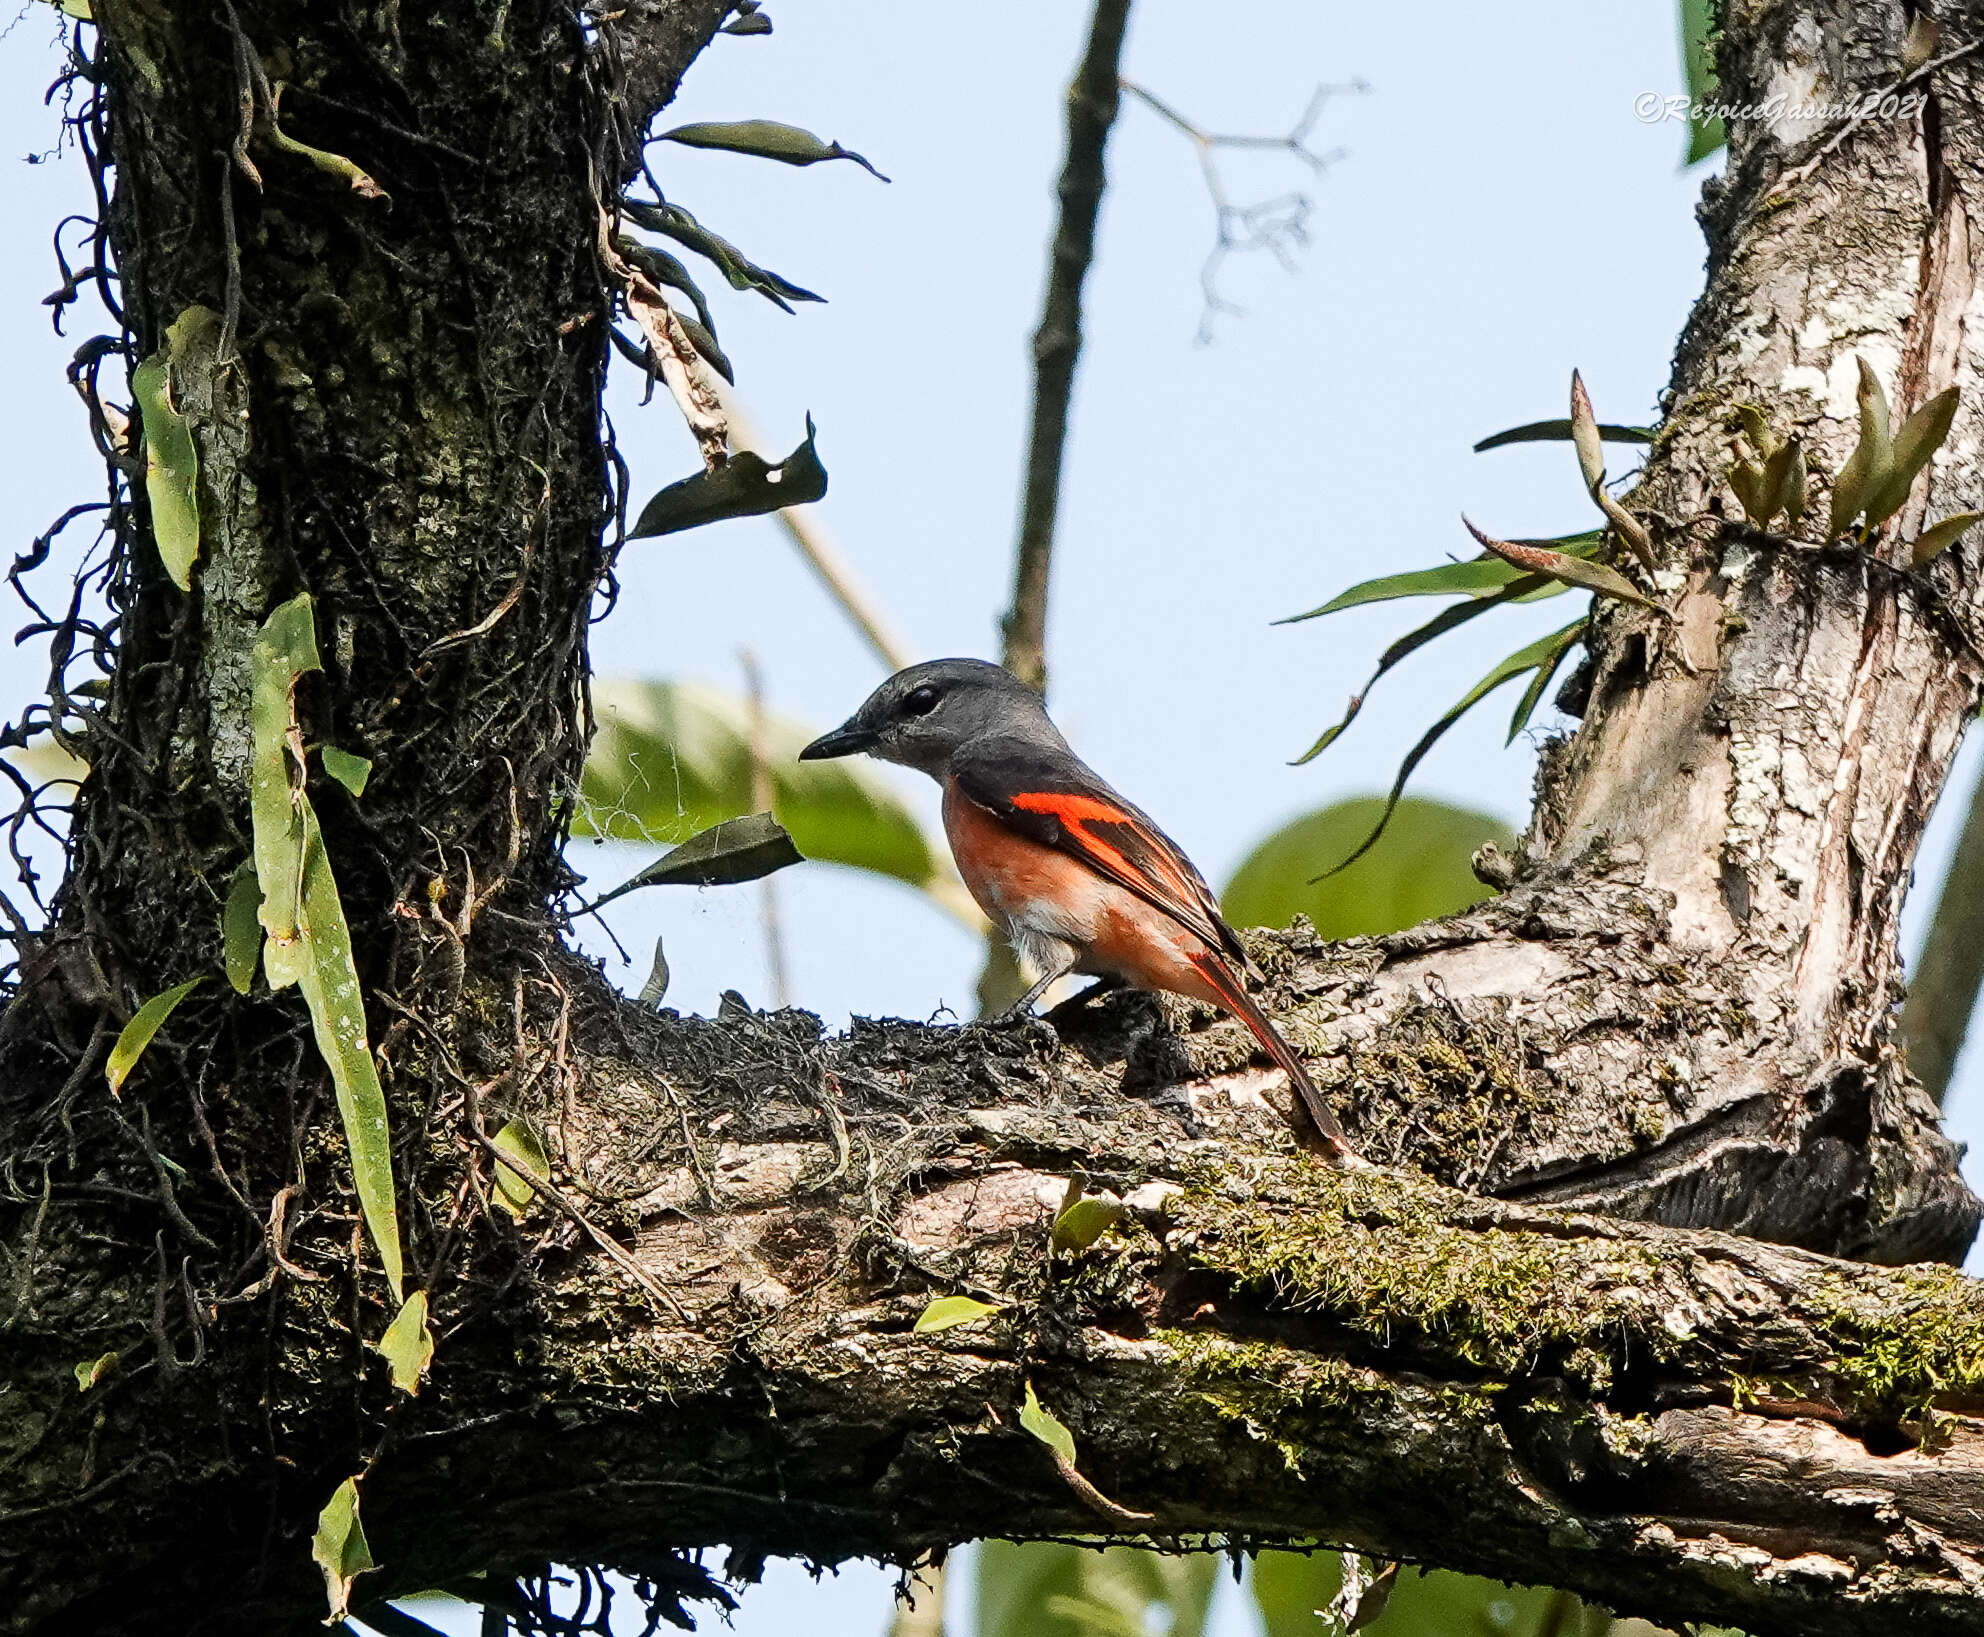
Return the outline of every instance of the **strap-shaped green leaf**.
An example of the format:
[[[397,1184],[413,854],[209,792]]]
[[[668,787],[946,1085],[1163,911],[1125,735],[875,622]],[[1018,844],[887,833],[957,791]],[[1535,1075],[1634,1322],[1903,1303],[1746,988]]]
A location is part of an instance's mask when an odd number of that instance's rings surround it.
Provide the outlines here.
[[[1364,855],[1377,841],[1383,833],[1413,771],[1449,729],[1488,694],[1513,679],[1540,666],[1556,654],[1561,657],[1561,646],[1567,634],[1579,632],[1585,623],[1582,618],[1514,652],[1491,669],[1462,699],[1429,728],[1402,761],[1379,819],[1369,835],[1349,855],[1314,879],[1321,881],[1339,872]]]
[[[1497,593],[1449,607],[1387,648],[1366,685],[1352,697],[1343,716],[1320,736],[1292,765],[1303,765],[1320,754],[1356,720],[1372,687],[1407,657],[1436,638],[1493,609],[1518,600],[1547,586],[1545,577],[1534,575],[1520,575]]]
[[[369,1046],[364,1003],[340,896],[313,807],[303,786],[302,735],[295,711],[294,688],[299,676],[320,669],[311,598],[305,593],[278,607],[264,624],[251,655],[251,811],[257,879],[263,896],[258,916],[268,935],[263,950],[264,973],[273,990],[297,983],[305,999],[320,1054],[330,1070],[362,1214],[396,1300],[402,1297],[402,1260],[391,1166],[390,1133],[384,1095]]]
[[[890,180],[863,156],[841,146],[837,141],[828,142],[799,127],[764,119],[733,122],[701,122],[681,126],[661,134],[656,140],[671,141],[688,146],[763,157],[794,166],[805,166],[837,159],[851,160],[885,183]]]

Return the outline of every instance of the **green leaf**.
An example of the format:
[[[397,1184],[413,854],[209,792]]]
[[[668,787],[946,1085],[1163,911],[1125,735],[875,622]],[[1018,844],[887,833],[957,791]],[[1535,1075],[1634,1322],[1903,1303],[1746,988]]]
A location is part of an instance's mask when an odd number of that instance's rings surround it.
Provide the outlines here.
[[[1474,452],[1484,452],[1515,444],[1550,441],[1573,441],[1573,422],[1568,418],[1535,421],[1504,430],[1482,439],[1472,446]],[[1643,445],[1652,444],[1656,428],[1597,422],[1596,429],[1602,441]]]
[[[1444,609],[1434,618],[1397,640],[1385,651],[1365,687],[1353,696],[1340,720],[1325,731],[1292,765],[1303,765],[1321,753],[1355,721],[1371,689],[1391,670],[1420,648],[1457,627],[1497,607],[1520,600],[1550,583],[1542,576],[1526,574],[1513,579],[1498,592]]]
[[[312,1544],[312,1557],[324,1574],[329,1611],[329,1623],[344,1619],[349,1612],[352,1586],[359,1575],[375,1568],[362,1526],[356,1476],[343,1481],[321,1511]]]
[[[255,864],[262,893],[260,920],[281,960],[267,973],[273,988],[294,980],[287,958],[295,941],[302,885],[303,831],[301,816],[303,768],[292,761],[299,741],[293,693],[299,676],[322,669],[316,646],[311,598],[305,593],[277,607],[263,625],[251,652],[251,750],[250,792]]]
[[[1857,393],[1861,435],[1834,483],[1829,524],[1830,538],[1842,537],[1865,508],[1869,498],[1885,486],[1892,468],[1893,449],[1889,429],[1889,411],[1885,393],[1873,369],[1864,357],[1856,357],[1859,375]]]
[[[1795,436],[1787,441],[1784,472],[1773,501],[1774,510],[1782,510],[1786,515],[1786,530],[1796,530],[1806,509],[1808,497],[1808,463],[1801,441]]]
[[[1717,85],[1710,42],[1713,0],[1679,0],[1679,32],[1690,102],[1697,105],[1715,100]],[[1689,137],[1683,168],[1699,162],[1726,145],[1727,134],[1721,118],[1696,119],[1691,115]]]
[[[388,1362],[394,1387],[410,1395],[417,1395],[421,1380],[431,1364],[435,1350],[435,1341],[428,1323],[428,1296],[426,1291],[417,1291],[408,1297],[375,1348]]]
[[[585,769],[572,833],[655,844],[670,842],[751,810],[753,793],[753,714],[744,700],[700,684],[611,680],[592,685],[599,730]],[[943,880],[937,855],[913,814],[873,767],[850,759],[797,761],[797,752],[818,735],[814,727],[768,713],[756,733],[773,789],[772,810],[806,858],[870,870],[927,891]]]
[[[320,758],[325,772],[355,798],[362,796],[373,765],[370,759],[327,745],[320,750]]]
[[[1536,574],[1594,591],[1600,595],[1650,608],[1655,606],[1632,582],[1607,565],[1545,548],[1496,539],[1485,534],[1463,516],[1462,521],[1476,541],[1487,550],[1527,574]]]
[[[111,1093],[118,1093],[122,1085],[165,1021],[190,992],[205,980],[196,976],[148,999],[122,1029],[109,1055],[106,1065],[106,1077]]]
[[[1072,1433],[1062,1421],[1039,1403],[1030,1379],[1025,1385],[1024,1400],[1019,1417],[1021,1427],[1049,1448],[1059,1462],[1074,1468],[1076,1451]]]
[[[396,1300],[402,1295],[402,1261],[391,1162],[391,1142],[385,1098],[369,1045],[362,988],[357,977],[350,936],[332,870],[314,814],[306,800],[302,812],[305,828],[304,880],[300,924],[306,955],[295,977],[309,1009],[318,1050],[330,1069],[362,1213]]]
[[[1499,687],[1545,662],[1561,643],[1566,633],[1581,630],[1585,621],[1581,619],[1530,644],[1506,657],[1428,730],[1408,752],[1399,769],[1378,822],[1361,844],[1316,880],[1327,880],[1361,858],[1382,837],[1412,772],[1445,733],[1480,700]]]
[[[1051,1250],[1064,1253],[1085,1250],[1093,1245],[1125,1216],[1127,1210],[1122,1204],[1086,1196],[1074,1200],[1057,1214],[1051,1230]]]
[[[1427,569],[1383,576],[1354,585],[1319,607],[1273,623],[1293,624],[1359,606],[1410,597],[1450,595],[1478,597],[1498,591],[1523,573],[1506,561],[1489,553],[1476,558],[1446,563]],[[1555,547],[1569,555],[1588,558],[1602,545],[1603,531],[1593,530],[1556,539],[1518,542],[1530,546]]]
[[[538,1191],[534,1179],[547,1179],[550,1173],[550,1158],[541,1140],[528,1122],[514,1119],[505,1124],[494,1139],[495,1146],[511,1157],[514,1163],[498,1163],[493,1177],[495,1201],[514,1218],[522,1220]]]
[[[810,413],[806,418],[807,437],[787,458],[775,465],[753,450],[737,451],[716,469],[702,471],[659,490],[644,506],[628,539],[653,538],[700,527],[714,522],[769,513],[824,498],[829,478],[815,446],[816,429]]]
[[[1505,744],[1511,743],[1527,726],[1538,704],[1568,654],[1578,645],[1583,628],[1572,626],[1559,633],[1561,641],[1538,665],[1513,714]]]
[[[1956,543],[1971,526],[1984,519],[1984,512],[1966,511],[1951,515],[1924,529],[1911,545],[1911,567],[1919,570],[1925,567],[1940,553]]]
[[[615,248],[623,258],[640,269],[657,285],[674,289],[688,296],[695,307],[697,318],[714,341],[716,327],[706,298],[682,261],[662,248],[642,243],[625,234],[615,237]]]
[[[1958,388],[1950,388],[1934,396],[1909,416],[1893,439],[1889,471],[1885,479],[1868,494],[1865,508],[1868,527],[1877,527],[1898,512],[1906,502],[1918,475],[1947,438],[1958,406]]]
[[[750,882],[805,860],[787,831],[767,812],[722,821],[689,838],[622,884],[593,900],[586,908],[589,913],[636,889],[657,885],[685,885],[702,887]]]
[[[1486,842],[1510,849],[1516,839],[1506,824],[1490,815],[1425,798],[1405,797],[1399,801],[1381,840],[1345,871],[1321,882],[1313,880],[1319,867],[1351,850],[1383,818],[1384,798],[1373,795],[1342,800],[1290,822],[1254,846],[1220,894],[1225,916],[1233,925],[1287,927],[1297,913],[1307,915],[1321,936],[1331,940],[1380,935],[1461,912],[1491,895],[1471,869],[1472,854]]]
[[[1737,460],[1731,464],[1726,475],[1730,487],[1737,497],[1746,518],[1757,528],[1767,528],[1771,513],[1767,505],[1766,476],[1765,468],[1754,460]]]
[[[155,541],[170,578],[183,591],[190,591],[192,570],[200,551],[200,513],[198,495],[199,456],[190,420],[176,406],[173,381],[174,366],[197,367],[200,343],[220,320],[210,309],[193,305],[181,313],[166,332],[166,345],[139,364],[132,374],[131,385],[144,433],[147,466],[145,479]]]
[[[1218,1554],[1203,1552],[1169,1554],[1125,1545],[1100,1550],[1059,1543],[1018,1543],[988,1540],[977,1546],[976,1637],[1121,1637],[1133,1629],[1140,1637],[1157,1630],[1169,1637],[1203,1637],[1214,1588],[1223,1564]]]
[[[237,993],[245,995],[250,992],[261,951],[263,936],[259,915],[262,897],[253,859],[241,864],[232,878],[222,917],[224,966],[230,983]]]
[[[789,165],[804,166],[836,159],[850,159],[884,182],[890,181],[865,158],[835,142],[826,142],[807,130],[773,121],[754,120],[735,122],[707,122],[688,124],[663,133],[654,140],[677,142],[686,146],[739,153],[772,159]]]
[[[79,1393],[86,1393],[118,1363],[121,1354],[114,1350],[105,1353],[92,1360],[80,1361],[74,1365],[73,1370]]]
[[[396,1300],[401,1296],[402,1267],[385,1100],[367,1038],[364,1001],[337,885],[312,805],[303,787],[302,736],[295,712],[294,689],[299,676],[320,669],[311,598],[305,593],[278,607],[265,622],[251,653],[251,817],[257,878],[263,896],[258,916],[268,936],[263,949],[263,970],[272,990],[298,984],[308,1008],[318,1050],[330,1070],[363,1216]]]
[[[954,1295],[939,1298],[931,1302],[919,1316],[913,1327],[913,1333],[924,1334],[938,1332],[972,1322],[1003,1310],[1003,1304],[985,1302],[966,1296]]]
[[[623,213],[642,227],[665,234],[715,264],[735,290],[755,290],[789,313],[791,300],[822,302],[824,298],[750,261],[733,245],[698,222],[694,216],[679,205],[626,200],[622,202]]]

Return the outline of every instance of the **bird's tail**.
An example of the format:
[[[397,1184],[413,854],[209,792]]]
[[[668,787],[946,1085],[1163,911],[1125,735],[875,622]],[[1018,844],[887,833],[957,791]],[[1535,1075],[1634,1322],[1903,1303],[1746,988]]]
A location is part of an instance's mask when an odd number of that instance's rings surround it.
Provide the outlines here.
[[[1191,962],[1223,1005],[1245,1023],[1274,1061],[1287,1072],[1300,1102],[1331,1158],[1338,1164],[1359,1165],[1366,1164],[1353,1148],[1300,1058],[1245,988],[1245,981],[1227,963],[1209,952]]]

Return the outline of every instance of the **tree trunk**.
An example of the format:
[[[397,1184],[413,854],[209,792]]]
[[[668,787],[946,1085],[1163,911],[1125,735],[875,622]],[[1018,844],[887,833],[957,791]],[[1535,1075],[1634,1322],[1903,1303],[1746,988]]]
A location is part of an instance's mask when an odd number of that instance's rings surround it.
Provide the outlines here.
[[[1536,819],[1507,892],[1466,916],[1378,941],[1259,935],[1273,1006],[1384,1176],[1344,1177],[1291,1157],[1245,1032],[1180,1004],[1123,997],[1056,1032],[865,1025],[832,1042],[802,1013],[690,1022],[632,1007],[556,943],[562,818],[585,746],[584,633],[614,502],[598,428],[608,306],[594,247],[646,121],[727,12],[722,0],[658,0],[588,26],[545,6],[326,15],[296,4],[192,15],[100,0],[113,240],[138,358],[198,304],[238,343],[193,416],[202,459],[202,562],[190,596],[171,586],[137,518],[122,518],[109,583],[116,656],[55,929],[28,952],[5,1034],[6,1291],[0,1293],[0,1630],[271,1631],[322,1613],[307,1537],[334,1485],[359,1470],[379,1596],[549,1559],[641,1565],[701,1545],[899,1560],[974,1535],[1113,1531],[1268,1542],[1308,1539],[1567,1587],[1622,1610],[1790,1633],[1974,1630],[1984,1617],[1984,1293],[1947,1270],[1846,1264],[1960,1258],[1980,1210],[1893,1042],[1897,915],[1921,829],[1977,696],[1984,567],[1968,545],[1911,574],[1905,546],[1823,543],[1823,484],[1852,446],[1857,355],[1904,413],[1950,383],[1964,390],[1954,431],[1894,533],[1981,502],[1984,448],[1969,201],[1984,185],[1980,58],[1939,67],[1921,120],[1870,120],[1798,178],[1832,132],[1736,121],[1729,177],[1709,194],[1710,284],[1682,342],[1665,425],[1630,505],[1654,525],[1667,613],[1609,609],[1594,623],[1576,733],[1545,756]],[[299,1002],[196,991],[117,1098],[96,1077],[108,1040],[139,999],[219,964],[218,905],[246,851],[246,649],[272,605],[312,592],[327,666],[298,699],[305,735],[374,759],[362,800],[311,783],[356,939],[393,1123],[411,1282],[432,1293],[441,1352],[419,1398],[397,1395],[370,1350],[392,1310],[358,1226],[341,1139]],[[1841,97],[1892,77],[1904,7],[1728,3],[1721,53],[1725,95]],[[1792,540],[1738,522],[1724,480],[1734,407],[1750,402],[1813,450],[1819,498]],[[520,1114],[552,1131],[557,1192],[515,1228],[489,1205],[489,1134]],[[1139,1203],[1125,1230],[1082,1253],[1046,1255],[1046,1220],[1073,1174]],[[996,1318],[928,1337],[909,1327],[932,1296],[962,1289],[1005,1303]],[[1077,1435],[1076,1481],[1017,1422],[1026,1383]],[[289,86],[271,126],[232,158],[256,62]],[[1984,40],[1984,6],[1944,11],[1945,46]],[[73,1366],[115,1353],[82,1394]]]

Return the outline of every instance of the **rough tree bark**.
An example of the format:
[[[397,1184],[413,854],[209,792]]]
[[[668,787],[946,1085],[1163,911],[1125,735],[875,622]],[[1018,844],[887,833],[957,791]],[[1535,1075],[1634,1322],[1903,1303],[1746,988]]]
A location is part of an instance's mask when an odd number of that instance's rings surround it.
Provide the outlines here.
[[[801,1013],[692,1022],[631,1008],[556,943],[561,816],[584,746],[584,617],[610,562],[598,395],[608,313],[594,256],[598,198],[629,174],[636,134],[726,13],[722,0],[660,0],[587,25],[541,3],[339,13],[283,2],[185,11],[98,0],[116,257],[138,357],[190,303],[238,313],[239,359],[203,432],[209,520],[194,594],[176,593],[134,527],[112,560],[115,665],[54,930],[25,949],[0,1088],[6,1187],[0,1378],[0,1630],[268,1632],[321,1612],[306,1537],[333,1485],[360,1469],[380,1595],[549,1558],[650,1565],[674,1548],[907,1557],[976,1534],[1110,1530],[1014,1420],[1025,1381],[1075,1429],[1081,1473],[1163,1539],[1313,1540],[1565,1586],[1624,1610],[1785,1633],[1975,1631],[1984,1612],[1984,1291],[1945,1269],[1864,1265],[1960,1256],[1979,1210],[1893,1042],[1896,916],[1921,828],[1978,693],[1984,548],[1966,545],[1914,576],[1897,547],[1850,548],[1760,535],[1724,509],[1730,412],[1755,402],[1835,471],[1851,443],[1856,355],[1871,361],[1903,411],[1954,382],[1964,405],[1903,526],[1984,502],[1984,350],[1969,328],[1984,147],[1981,59],[1941,67],[1922,121],[1870,121],[1799,180],[1827,130],[1738,121],[1728,180],[1709,191],[1710,284],[1682,342],[1665,426],[1631,504],[1655,524],[1671,616],[1609,610],[1593,628],[1575,735],[1545,756],[1535,823],[1504,895],[1467,916],[1375,942],[1259,937],[1277,1011],[1386,1175],[1346,1179],[1291,1156],[1239,1028],[1168,1004],[1121,999],[1059,1033],[865,1024],[831,1042]],[[299,588],[316,594],[329,671],[302,695],[306,731],[376,759],[362,803],[315,790],[357,940],[395,1126],[411,1277],[433,1293],[442,1350],[423,1394],[396,1398],[365,1345],[387,1318],[298,1003],[196,993],[116,1100],[98,1074],[107,1037],[140,997],[218,964],[217,900],[245,851],[241,659],[253,623]],[[1721,78],[1736,103],[1780,87],[1824,99],[1885,82],[1908,20],[1902,4],[1728,0]],[[487,1132],[517,1113],[552,1130],[560,1194],[625,1247],[616,1257],[546,1203],[517,1230],[487,1208]],[[260,191],[229,169],[250,58],[290,85],[280,115],[293,138],[364,163],[390,210],[259,136]],[[1044,1255],[1048,1205],[1077,1171],[1137,1203],[1124,1232],[1077,1256]],[[963,1288],[1008,1304],[996,1319],[929,1339],[908,1329],[931,1295]],[[1984,6],[1945,7],[1945,44],[1984,39]],[[72,1366],[115,1350],[119,1362],[81,1395]]]

